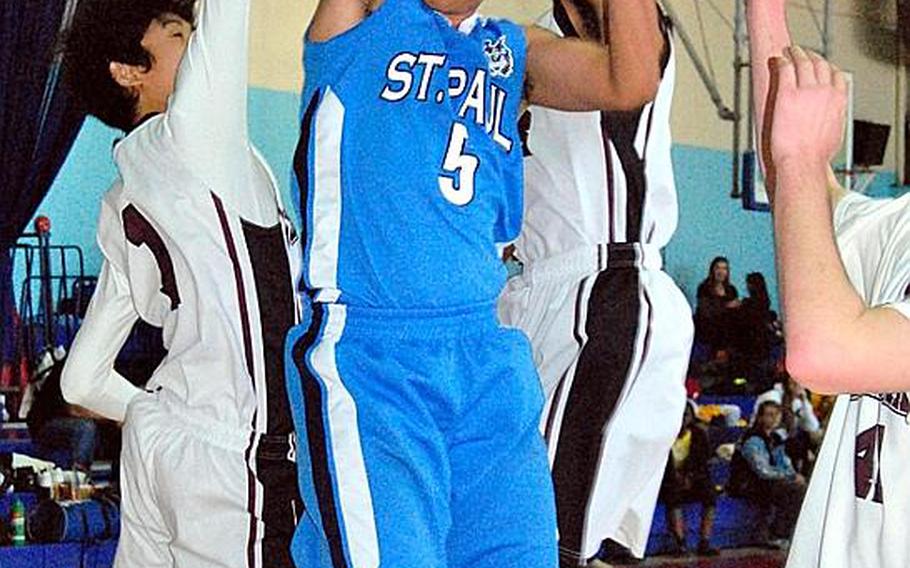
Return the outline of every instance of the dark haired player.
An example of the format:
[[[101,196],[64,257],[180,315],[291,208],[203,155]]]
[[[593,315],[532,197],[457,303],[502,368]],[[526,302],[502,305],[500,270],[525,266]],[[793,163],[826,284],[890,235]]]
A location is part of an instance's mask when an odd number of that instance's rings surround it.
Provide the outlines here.
[[[201,0],[198,5],[198,28],[194,30],[193,2],[140,0],[82,0],[65,39],[65,67],[69,87],[91,114],[128,133],[113,148],[120,178],[104,198],[97,237],[105,259],[99,285],[65,367],[62,388],[67,400],[124,424],[122,527],[115,565],[121,568],[179,567],[184,568],[290,567],[289,543],[300,511],[294,464],[295,444],[283,377],[282,340],[299,315],[294,290],[299,252],[293,230],[282,210],[273,176],[247,136],[247,55],[249,2],[241,0]],[[143,392],[113,371],[114,358],[138,318],[162,328],[168,354]]]
[[[554,567],[557,563],[554,503],[545,450],[538,428],[542,399],[527,340],[520,332],[499,326],[495,304],[506,278],[498,246],[517,238],[522,216],[522,151],[517,122],[522,101],[569,110],[636,109],[655,96],[660,66],[641,65],[640,51],[660,48],[661,37],[646,33],[658,19],[654,2],[614,0],[607,11],[616,45],[560,37],[540,27],[526,28],[477,14],[478,0],[321,0],[307,34],[300,142],[295,161],[301,212],[306,224],[303,281],[313,307],[312,323],[296,328],[290,337],[289,384],[301,443],[300,474],[309,522],[301,523],[293,552],[300,566],[425,568]]]

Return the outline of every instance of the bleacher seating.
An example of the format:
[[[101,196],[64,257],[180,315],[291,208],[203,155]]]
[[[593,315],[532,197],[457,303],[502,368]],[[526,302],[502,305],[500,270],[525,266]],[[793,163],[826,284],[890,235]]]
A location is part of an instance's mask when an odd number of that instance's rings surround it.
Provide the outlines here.
[[[0,565],[4,568],[60,568],[78,566],[89,568],[108,568],[112,563],[116,540],[90,544],[74,543],[47,545],[30,545],[24,548],[0,547]],[[720,548],[735,548],[763,543],[765,527],[761,510],[743,500],[722,494],[718,499],[712,544]],[[0,452],[15,452],[44,457],[49,457],[32,443],[26,430],[20,426],[6,423],[0,430]],[[648,556],[671,552],[674,548],[673,539],[667,526],[664,506],[660,503],[655,512],[647,552]],[[697,544],[701,504],[692,504],[683,508],[689,545],[693,550]],[[713,447],[737,441],[743,433],[743,428],[710,427],[709,436]],[[743,410],[743,416],[751,416],[755,397],[704,397],[700,402],[714,404],[736,404]],[[729,461],[714,457],[709,464],[712,480],[719,488],[726,484],[730,473]],[[0,497],[0,518],[6,518],[12,500]]]
[[[748,422],[754,410],[757,396],[741,395],[701,395],[697,401],[699,405],[708,405],[712,404],[725,405],[735,405],[739,407],[741,411],[741,417]]]
[[[731,497],[723,493],[718,496],[715,521],[711,544],[719,548],[736,548],[760,544],[765,541],[767,527],[763,520],[765,516],[760,508],[742,499]],[[669,553],[675,549],[674,541],[666,521],[666,514],[664,504],[658,504],[651,529],[646,555],[651,556]],[[754,409],[756,396],[704,396],[699,399],[699,404],[734,404],[740,407],[743,417],[748,420]],[[693,551],[697,545],[701,514],[701,504],[689,504],[683,508],[683,515],[687,532],[687,543]],[[711,426],[708,431],[713,450],[723,444],[734,443],[740,439],[745,429],[738,427],[723,427]],[[730,477],[730,461],[715,457],[709,463],[711,478],[715,485],[719,487],[725,486]]]

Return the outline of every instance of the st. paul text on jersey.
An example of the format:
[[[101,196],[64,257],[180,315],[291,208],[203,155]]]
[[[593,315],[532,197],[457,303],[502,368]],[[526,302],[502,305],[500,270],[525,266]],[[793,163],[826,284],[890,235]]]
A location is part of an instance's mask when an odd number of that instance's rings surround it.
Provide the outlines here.
[[[447,54],[401,52],[394,56],[387,66],[386,77],[387,81],[380,95],[383,100],[394,103],[400,102],[409,98],[430,104],[441,104],[450,99],[458,102],[457,117],[464,120],[471,120],[483,127],[493,140],[507,152],[512,150],[513,140],[502,131],[503,119],[508,93],[494,81],[493,77],[502,76],[499,66],[488,69],[478,68],[472,71],[458,67],[446,68],[448,60]],[[449,75],[446,88],[433,88],[435,75],[441,70]]]

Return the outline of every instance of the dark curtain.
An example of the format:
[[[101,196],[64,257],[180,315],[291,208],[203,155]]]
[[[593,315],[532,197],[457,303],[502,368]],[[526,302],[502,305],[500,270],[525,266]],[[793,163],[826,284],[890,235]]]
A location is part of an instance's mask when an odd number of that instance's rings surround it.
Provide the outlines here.
[[[18,366],[14,351],[17,322],[12,284],[11,249],[42,201],[67,155],[84,120],[84,116],[59,87],[59,62],[55,55],[55,45],[59,31],[72,13],[77,0],[1,0],[0,5],[0,161],[0,265],[0,361],[8,378],[9,370]]]

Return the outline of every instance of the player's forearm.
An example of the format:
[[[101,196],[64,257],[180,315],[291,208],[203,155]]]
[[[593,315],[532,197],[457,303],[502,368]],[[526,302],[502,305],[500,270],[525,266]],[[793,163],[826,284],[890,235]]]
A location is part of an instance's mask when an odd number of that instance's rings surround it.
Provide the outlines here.
[[[852,327],[865,310],[865,306],[849,282],[837,250],[834,234],[831,206],[827,190],[827,163],[791,162],[777,165],[779,188],[773,205],[779,275],[788,348],[787,364],[793,374],[802,382],[817,390],[839,390],[841,371],[832,364],[854,350],[856,346],[851,344]]]
[[[325,42],[353,28],[362,22],[381,1],[375,0],[320,0],[307,30],[307,40],[314,42]]]
[[[108,346],[106,352],[87,348],[85,340],[79,344],[75,344],[66,363],[61,380],[61,389],[64,399],[69,403],[111,420],[122,422],[125,416],[127,405],[141,391],[113,369],[116,353],[113,346]]]
[[[657,87],[657,81],[647,89],[639,83],[628,81],[617,81],[611,69],[612,52],[610,47],[601,45],[593,41],[576,38],[561,38],[548,31],[536,26],[530,26],[526,31],[528,42],[528,60],[526,86],[526,95],[528,103],[566,111],[598,111],[602,110],[627,111],[638,109],[654,98]]]
[[[69,378],[61,383],[63,395],[67,402],[84,410],[91,414],[91,418],[103,418],[119,422],[123,422],[129,402],[143,391],[133,385],[125,378],[112,369],[104,370],[96,367],[90,371],[83,366],[70,367]],[[78,373],[92,372],[96,379],[89,384],[74,378]]]
[[[106,262],[102,268],[97,287],[81,327],[73,343],[61,377],[62,394],[68,403],[80,406],[113,420],[122,421],[129,401],[140,391],[114,370],[114,361],[138,317],[133,308],[127,284],[110,263]]]
[[[660,29],[658,12],[656,4],[653,0],[605,0],[604,25],[610,48],[610,72],[615,83],[620,84],[624,82],[641,93],[641,97],[646,100],[652,100],[656,95],[660,80],[660,62],[664,47],[664,38]]]

